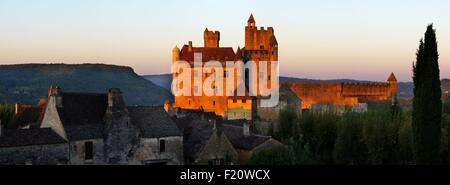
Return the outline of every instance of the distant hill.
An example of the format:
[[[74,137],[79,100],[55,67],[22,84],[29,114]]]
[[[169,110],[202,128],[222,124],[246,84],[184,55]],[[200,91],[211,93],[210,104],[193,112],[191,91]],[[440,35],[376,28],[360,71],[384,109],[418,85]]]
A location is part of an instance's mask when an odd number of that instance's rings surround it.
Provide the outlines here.
[[[355,83],[356,82],[373,82],[371,81],[364,81],[348,79],[336,79],[328,80],[308,79],[304,78],[286,77],[280,77],[280,82],[283,83],[293,82],[314,83],[332,83],[351,82]],[[156,84],[170,91],[172,78],[171,74],[161,74],[157,75],[145,75],[144,78],[151,81]],[[411,82],[399,82],[398,85],[398,97],[404,99],[411,99],[413,96],[413,83]],[[448,91],[450,91],[450,79],[444,79],[441,81],[442,85],[442,90],[443,92]]]
[[[18,65],[0,65],[0,103],[15,103],[17,102],[31,104],[36,104],[39,98],[47,97],[47,90],[50,85],[58,85],[64,91],[77,92],[106,93],[109,88],[117,87],[122,90],[125,100],[128,105],[161,105],[168,98],[172,96],[170,92],[136,74],[131,67],[99,64],[20,64]]]
[[[170,92],[171,92],[172,75],[170,74],[160,74],[156,75],[144,75],[143,77],[146,79],[159,86],[162,87]]]

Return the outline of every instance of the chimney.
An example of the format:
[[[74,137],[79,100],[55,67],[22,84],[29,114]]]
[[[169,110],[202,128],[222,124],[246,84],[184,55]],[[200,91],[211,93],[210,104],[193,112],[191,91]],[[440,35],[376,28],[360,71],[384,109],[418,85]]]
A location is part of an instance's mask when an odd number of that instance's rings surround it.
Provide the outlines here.
[[[244,137],[250,136],[250,122],[245,122],[243,125],[243,133]]]
[[[110,88],[108,92],[108,107],[116,107],[120,108],[121,107],[125,107],[125,105],[124,101],[122,97],[122,93],[120,89],[118,88]]]
[[[193,46],[192,41],[187,42],[189,43],[188,51],[189,49],[189,51],[193,51]]]
[[[54,97],[56,102],[56,107],[61,108],[62,106],[62,97],[60,93],[60,87],[58,86],[53,85],[49,87],[48,92],[48,98]]]

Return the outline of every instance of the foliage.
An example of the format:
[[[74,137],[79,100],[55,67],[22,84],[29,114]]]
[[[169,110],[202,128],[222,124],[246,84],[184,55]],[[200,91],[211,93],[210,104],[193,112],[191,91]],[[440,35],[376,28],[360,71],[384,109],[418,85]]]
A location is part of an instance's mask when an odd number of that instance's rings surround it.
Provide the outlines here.
[[[306,112],[296,119],[284,119],[292,122],[283,122],[294,129],[290,132],[286,132],[291,136],[283,142],[287,145],[289,164],[303,165],[318,164],[364,165],[365,164],[377,165],[382,164],[414,164],[412,144],[412,111],[405,112],[395,103],[383,104],[371,109],[366,113],[347,112],[341,115],[334,112]],[[265,156],[259,156],[258,161],[276,161],[266,155],[267,159],[263,159]],[[443,158],[446,151],[443,146],[441,152]],[[283,137],[280,131],[276,135]]]
[[[282,141],[285,141],[292,137],[295,133],[295,122],[297,119],[297,113],[293,110],[296,110],[292,108],[288,107],[280,111],[278,122],[278,131],[276,135],[276,138]],[[273,131],[273,126],[272,128],[272,133]]]
[[[8,125],[8,124],[10,120],[14,114],[15,111],[14,106],[15,105],[4,104],[0,104],[0,116],[1,124],[4,125]]]
[[[260,164],[269,165],[289,165],[291,161],[288,149],[284,147],[280,148],[258,152],[253,155],[249,162],[250,165],[262,165]]]

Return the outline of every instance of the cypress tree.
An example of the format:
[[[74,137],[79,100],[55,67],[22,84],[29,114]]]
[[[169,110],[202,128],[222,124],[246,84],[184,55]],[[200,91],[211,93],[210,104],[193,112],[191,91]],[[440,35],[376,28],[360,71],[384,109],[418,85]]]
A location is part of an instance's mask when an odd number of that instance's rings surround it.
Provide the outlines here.
[[[412,123],[413,131],[414,155],[417,164],[437,164],[439,161],[439,152],[441,133],[442,106],[441,95],[440,75],[439,69],[437,44],[435,31],[432,24],[429,25],[425,34],[425,39],[420,41],[420,44],[416,56],[416,62],[413,66],[414,96],[413,105],[413,116]]]

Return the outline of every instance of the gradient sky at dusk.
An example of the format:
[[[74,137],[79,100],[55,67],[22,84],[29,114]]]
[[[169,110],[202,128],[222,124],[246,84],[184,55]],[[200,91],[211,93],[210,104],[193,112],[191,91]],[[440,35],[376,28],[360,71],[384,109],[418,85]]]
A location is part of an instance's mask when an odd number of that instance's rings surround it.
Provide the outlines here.
[[[234,48],[244,45],[244,27],[250,14],[254,14],[257,26],[273,26],[279,43],[280,71],[283,75],[310,78],[328,79],[339,78],[385,81],[391,71],[395,73],[400,81],[411,81],[411,67],[419,40],[425,31],[427,24],[434,23],[439,44],[441,77],[450,78],[450,0],[432,0],[428,1],[408,0],[389,1],[385,0],[359,1],[355,0],[301,1],[243,0],[220,1],[212,0],[175,1],[119,0],[0,0],[0,64],[31,63],[104,63],[131,66],[140,74],[170,73],[171,49],[176,45],[181,46],[192,39],[194,46],[203,46],[203,29],[207,28],[221,31],[221,46],[230,46]]]

